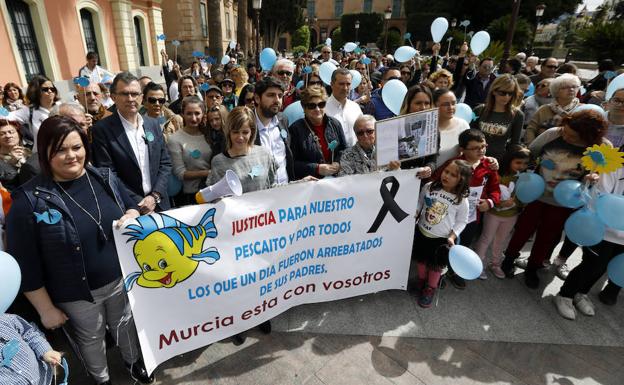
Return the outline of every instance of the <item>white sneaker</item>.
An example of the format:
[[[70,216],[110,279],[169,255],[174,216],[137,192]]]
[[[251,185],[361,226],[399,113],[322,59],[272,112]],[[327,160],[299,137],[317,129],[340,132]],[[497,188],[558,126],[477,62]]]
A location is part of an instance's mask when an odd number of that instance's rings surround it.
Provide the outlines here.
[[[566,263],[557,266],[557,267],[555,272],[557,277],[564,281],[565,281],[567,277],[569,274],[570,270]]]
[[[595,309],[593,304],[587,295],[581,293],[577,293],[574,298],[573,302],[579,312],[587,316],[595,316]]]
[[[575,320],[576,316],[576,311],[573,303],[573,299],[556,295],[553,300],[559,314],[564,318],[571,320]]]
[[[529,259],[525,258],[522,259],[519,258],[514,261],[514,265],[519,268],[524,269],[526,269],[528,264],[528,260]]]
[[[488,278],[488,276],[485,269],[483,269],[479,277],[480,280],[487,280]]]

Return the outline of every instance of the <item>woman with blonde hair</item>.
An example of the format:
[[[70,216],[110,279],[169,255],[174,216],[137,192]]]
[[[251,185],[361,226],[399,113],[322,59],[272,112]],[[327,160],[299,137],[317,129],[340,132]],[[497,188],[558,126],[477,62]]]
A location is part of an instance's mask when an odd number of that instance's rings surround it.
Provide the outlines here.
[[[510,74],[504,74],[494,80],[489,90],[484,104],[476,107],[474,111],[476,118],[472,123],[472,127],[480,130],[485,134],[486,140],[488,146],[486,155],[494,157],[501,163],[508,145],[519,144],[523,126],[524,116],[523,112],[519,108],[522,102],[523,94],[514,76]]]
[[[453,75],[447,69],[441,69],[436,71],[429,76],[429,80],[435,85],[435,89],[451,89],[453,86]]]
[[[240,66],[235,66],[237,67],[232,68],[230,72],[230,76],[235,84],[235,88],[234,92],[238,98],[240,94],[243,88],[248,84],[249,76],[244,68]]]

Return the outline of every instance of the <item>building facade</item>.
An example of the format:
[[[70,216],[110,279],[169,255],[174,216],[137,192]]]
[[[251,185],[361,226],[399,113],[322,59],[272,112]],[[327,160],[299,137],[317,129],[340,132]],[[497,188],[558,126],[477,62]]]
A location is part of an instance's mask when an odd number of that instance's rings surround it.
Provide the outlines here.
[[[100,58],[100,65],[113,72],[124,70],[130,70],[140,74],[149,73],[160,66],[159,50],[166,46],[156,37],[163,33],[161,0],[0,0],[0,54],[3,58],[3,69],[0,73],[0,83],[14,82],[25,86],[30,78],[37,74],[43,74],[57,83],[70,80],[77,75],[79,70],[86,62],[85,58],[88,51],[96,51]]]
[[[370,13],[377,13],[384,14],[385,10],[389,7],[392,12],[392,15],[388,22],[388,30],[396,30],[401,36],[406,32],[407,24],[405,12],[404,2],[410,0],[307,0],[307,8],[306,12],[311,33],[311,47],[324,42],[327,38],[331,36],[335,29],[339,28],[341,23],[342,14]],[[366,28],[366,26],[361,26],[361,28]]]
[[[235,0],[162,0],[164,34],[167,36],[166,48],[170,57],[177,53],[183,65],[188,65],[192,59],[192,52],[197,51],[209,54],[209,39],[210,35],[209,20],[210,2],[215,1],[219,3],[219,10],[223,52],[225,53],[230,42],[237,41],[238,25],[238,13],[239,1]],[[252,38],[254,34],[253,19],[249,13],[245,25],[248,32],[247,47],[253,50]],[[174,39],[179,41],[180,45],[175,49],[171,43]]]

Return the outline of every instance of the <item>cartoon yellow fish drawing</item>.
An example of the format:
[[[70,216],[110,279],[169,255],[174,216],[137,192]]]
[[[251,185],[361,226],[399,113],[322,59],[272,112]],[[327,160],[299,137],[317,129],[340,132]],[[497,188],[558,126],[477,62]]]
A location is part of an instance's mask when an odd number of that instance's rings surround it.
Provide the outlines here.
[[[136,241],[133,247],[133,253],[141,271],[132,273],[123,280],[127,291],[131,290],[135,282],[140,286],[147,288],[158,288],[163,287],[170,288],[190,277],[196,270],[200,261],[211,265],[221,258],[218,251],[215,247],[206,247],[208,238],[217,238],[217,230],[213,220],[215,211],[213,207],[204,214],[198,225],[190,226],[179,221],[165,214],[154,214],[137,218],[138,224],[129,225],[124,235],[130,236],[127,242]]]

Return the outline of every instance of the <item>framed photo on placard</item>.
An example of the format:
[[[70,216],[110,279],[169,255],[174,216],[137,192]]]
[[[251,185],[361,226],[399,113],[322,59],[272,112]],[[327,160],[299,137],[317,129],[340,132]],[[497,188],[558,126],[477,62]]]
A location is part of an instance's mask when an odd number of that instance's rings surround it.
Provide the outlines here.
[[[438,149],[438,108],[396,117],[376,122],[375,126],[376,132],[376,160],[378,167],[386,166],[390,161],[402,161],[419,158],[437,153]]]

